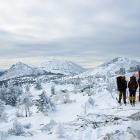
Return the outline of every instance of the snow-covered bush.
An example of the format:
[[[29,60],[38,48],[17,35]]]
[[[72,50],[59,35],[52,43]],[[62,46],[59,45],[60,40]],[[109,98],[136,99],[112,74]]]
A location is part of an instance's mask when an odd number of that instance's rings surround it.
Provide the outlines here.
[[[54,120],[51,120],[50,123],[46,124],[41,130],[44,131],[52,131],[53,127],[57,124]]]
[[[70,99],[69,93],[64,93],[66,94],[58,94],[52,97],[52,101],[56,104],[64,104],[73,102],[74,101]]]
[[[113,140],[113,133],[109,133],[111,134],[107,133],[103,139],[104,140]]]
[[[19,109],[21,108],[17,108],[17,110],[15,114],[16,117],[24,117],[23,112],[24,111]]]
[[[0,131],[0,140],[6,140],[8,136],[8,133],[3,131]]]
[[[65,133],[64,128],[60,122],[57,129],[58,138],[65,138],[64,133],[65,135],[64,131]]]
[[[94,105],[95,102],[92,97],[89,97],[88,102],[89,103],[92,105]]]
[[[106,88],[109,92],[112,92],[115,88],[116,90],[116,84],[113,80],[109,79],[107,79]]]
[[[17,121],[16,119],[13,124],[13,127],[12,128],[8,130],[8,134],[12,135],[16,135],[17,136],[21,135],[25,133],[22,125],[18,122]]]
[[[28,123],[24,125],[24,128],[29,129],[31,128],[31,123]]]

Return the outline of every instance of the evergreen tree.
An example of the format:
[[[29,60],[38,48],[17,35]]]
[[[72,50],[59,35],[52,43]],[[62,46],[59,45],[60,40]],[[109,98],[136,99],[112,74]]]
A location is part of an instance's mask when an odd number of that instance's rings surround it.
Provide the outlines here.
[[[51,94],[54,95],[55,95],[55,87],[53,85],[51,88]]]
[[[35,85],[35,87],[37,90],[41,90],[42,88],[41,82],[38,78]]]
[[[52,103],[50,98],[48,97],[47,96],[45,91],[44,91],[39,95],[39,99],[37,101],[37,107],[38,111],[42,112],[43,114],[47,115],[48,111],[51,110],[55,109],[55,107],[54,103]]]

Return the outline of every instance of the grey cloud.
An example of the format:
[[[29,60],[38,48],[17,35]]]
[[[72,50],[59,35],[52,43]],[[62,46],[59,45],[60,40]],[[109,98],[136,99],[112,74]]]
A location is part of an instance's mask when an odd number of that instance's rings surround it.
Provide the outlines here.
[[[140,42],[140,7],[140,2],[137,0],[132,1],[130,0],[125,1],[118,0],[114,1],[110,0],[99,1],[91,0],[76,0],[78,1],[70,0],[66,1],[62,0],[58,1],[42,0],[29,1],[25,0],[18,1],[16,0],[12,0],[14,1],[9,3],[3,2],[0,7],[0,16],[1,21],[0,32],[0,49],[1,49],[0,53],[1,59],[6,60],[5,58],[21,59],[33,57],[40,60],[48,59],[53,57],[57,59],[58,58],[68,59],[81,64],[85,66],[95,66],[94,61],[100,63],[111,58],[115,57],[122,56],[134,59],[139,57],[140,47],[139,48]]]

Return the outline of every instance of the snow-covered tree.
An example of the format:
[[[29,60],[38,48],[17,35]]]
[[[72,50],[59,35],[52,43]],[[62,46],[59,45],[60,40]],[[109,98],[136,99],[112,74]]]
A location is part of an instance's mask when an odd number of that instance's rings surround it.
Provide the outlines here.
[[[4,102],[0,100],[0,122],[7,121],[7,114],[5,113],[5,109],[4,105],[5,103]]]
[[[6,99],[6,95],[5,97],[6,93],[6,88],[4,84],[0,87],[0,99],[3,101],[7,100]]]
[[[25,91],[28,92],[30,92],[30,85],[28,83],[25,87]]]
[[[55,87],[53,85],[51,88],[51,94],[54,95],[55,95]]]
[[[35,84],[35,88],[38,90],[41,90],[42,88],[41,82],[38,78]]]
[[[30,109],[33,104],[33,101],[32,96],[29,90],[28,92],[26,91],[18,98],[16,106],[17,108],[17,114],[16,112],[17,116],[18,116],[22,115],[20,116],[24,115],[22,114],[24,109],[25,112],[25,116],[28,117],[26,116],[31,116],[32,112],[31,113]]]
[[[22,92],[22,87],[15,85],[14,86],[11,80],[10,82],[9,82],[7,87],[6,88],[4,84],[0,89],[0,99],[2,100],[7,104],[14,106],[16,105],[17,98],[21,95],[23,91]]]
[[[47,96],[45,91],[44,91],[39,95],[39,99],[37,101],[37,107],[38,111],[39,111],[46,115],[49,115],[47,113],[49,112],[47,111],[54,110],[55,109],[55,105],[54,104],[48,96]]]

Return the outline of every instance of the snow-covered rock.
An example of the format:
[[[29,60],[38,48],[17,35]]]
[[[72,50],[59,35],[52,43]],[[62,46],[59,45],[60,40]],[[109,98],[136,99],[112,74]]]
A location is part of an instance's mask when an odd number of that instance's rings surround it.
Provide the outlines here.
[[[131,128],[131,132],[134,134],[136,138],[140,139],[140,123],[132,123]]]

